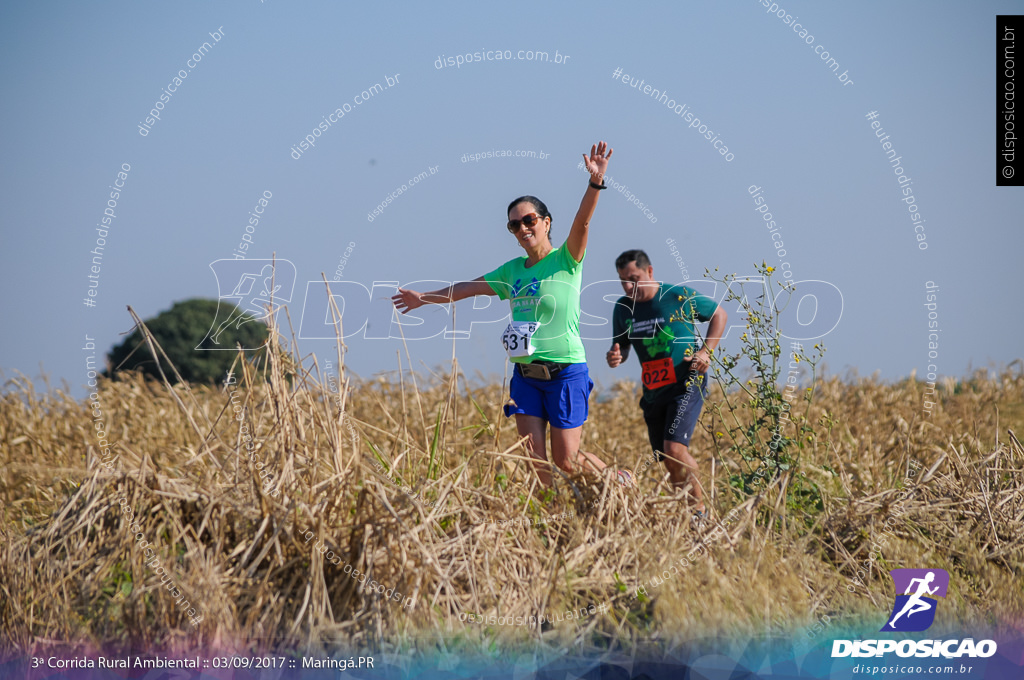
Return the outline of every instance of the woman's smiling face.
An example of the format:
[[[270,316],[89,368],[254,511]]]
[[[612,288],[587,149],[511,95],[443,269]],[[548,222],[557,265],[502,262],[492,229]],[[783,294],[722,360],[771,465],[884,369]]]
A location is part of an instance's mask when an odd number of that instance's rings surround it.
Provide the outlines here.
[[[538,208],[531,203],[525,201],[519,203],[512,208],[508,215],[510,225],[517,227],[513,233],[520,245],[528,251],[547,241],[551,222],[550,217],[539,218]]]

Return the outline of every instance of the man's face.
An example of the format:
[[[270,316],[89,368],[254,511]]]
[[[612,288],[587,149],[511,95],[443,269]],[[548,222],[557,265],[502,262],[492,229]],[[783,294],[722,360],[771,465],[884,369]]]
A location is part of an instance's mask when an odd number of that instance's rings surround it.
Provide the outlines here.
[[[656,295],[658,285],[653,278],[653,267],[649,265],[645,268],[639,268],[634,260],[622,268],[617,270],[621,283],[626,295],[636,301],[648,301]]]

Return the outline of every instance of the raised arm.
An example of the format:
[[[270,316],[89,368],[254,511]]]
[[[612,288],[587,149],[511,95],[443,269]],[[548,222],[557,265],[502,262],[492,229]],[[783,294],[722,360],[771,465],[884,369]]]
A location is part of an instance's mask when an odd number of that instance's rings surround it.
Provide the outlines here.
[[[589,224],[597,205],[599,192],[594,186],[603,184],[604,175],[613,150],[601,140],[597,145],[593,145],[589,158],[584,153],[584,160],[590,176],[589,183],[567,238],[567,247],[574,260],[581,261],[586,251],[589,229]]]
[[[482,275],[475,280],[455,283],[448,287],[425,293],[398,288],[399,293],[391,298],[398,311],[404,314],[425,304],[445,304],[478,295],[497,295]]]

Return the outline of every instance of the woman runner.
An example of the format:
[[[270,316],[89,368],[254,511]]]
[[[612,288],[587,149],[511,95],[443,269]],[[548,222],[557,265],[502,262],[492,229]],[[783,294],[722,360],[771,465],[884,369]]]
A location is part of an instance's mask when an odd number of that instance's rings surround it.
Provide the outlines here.
[[[478,295],[495,295],[510,300],[512,319],[502,336],[502,343],[515,369],[509,386],[512,403],[504,407],[506,418],[514,414],[519,435],[529,437],[527,444],[540,482],[545,486],[552,485],[545,444],[547,426],[550,422],[551,453],[554,464],[567,473],[574,473],[576,464],[599,473],[607,465],[594,455],[579,450],[582,426],[588,415],[588,400],[592,387],[579,328],[582,263],[585,256],[590,224],[612,150],[601,140],[584,159],[591,178],[567,238],[558,249],[550,241],[551,215],[543,202],[532,196],[523,196],[512,201],[507,210],[508,228],[527,255],[515,258],[475,280],[456,283],[446,288],[424,293],[400,288],[392,301],[403,314],[429,303],[443,304]]]

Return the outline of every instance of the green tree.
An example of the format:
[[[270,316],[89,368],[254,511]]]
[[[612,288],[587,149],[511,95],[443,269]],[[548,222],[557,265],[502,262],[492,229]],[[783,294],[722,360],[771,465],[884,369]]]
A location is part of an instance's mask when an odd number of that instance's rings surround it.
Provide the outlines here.
[[[222,380],[236,358],[238,345],[247,350],[254,350],[253,354],[262,354],[269,335],[266,324],[231,304],[209,299],[195,298],[173,304],[172,308],[143,322],[185,381],[212,384]],[[139,329],[135,329],[121,344],[114,347],[107,356],[109,369],[107,375],[134,370],[143,372],[147,377],[161,379],[157,364]],[[168,379],[175,381],[174,374],[161,356],[161,366]],[[216,336],[218,342],[212,341],[211,336]]]

